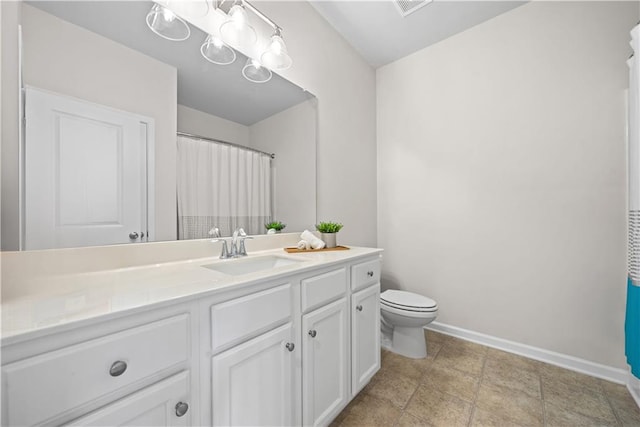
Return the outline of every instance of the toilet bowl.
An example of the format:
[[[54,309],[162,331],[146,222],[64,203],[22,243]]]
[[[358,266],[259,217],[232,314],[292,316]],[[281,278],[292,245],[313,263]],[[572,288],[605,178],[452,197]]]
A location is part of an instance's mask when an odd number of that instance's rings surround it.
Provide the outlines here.
[[[426,344],[423,327],[433,321],[437,316],[437,303],[433,300],[424,296],[410,292],[395,290],[386,290],[380,296],[382,324],[382,346],[395,353],[412,358],[425,358],[427,354]]]

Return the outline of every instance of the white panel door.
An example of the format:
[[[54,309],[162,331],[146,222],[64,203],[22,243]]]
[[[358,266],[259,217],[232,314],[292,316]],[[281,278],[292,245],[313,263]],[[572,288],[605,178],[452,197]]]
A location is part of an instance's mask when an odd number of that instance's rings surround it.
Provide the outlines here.
[[[352,309],[351,313],[352,319],[352,396],[356,395],[370,380],[380,368],[380,318],[379,295],[380,284],[378,283],[352,295],[351,299]]]
[[[348,314],[348,303],[345,297],[303,316],[302,322],[303,330],[303,425],[308,426],[327,425],[340,411],[347,403],[349,399]]]
[[[297,349],[294,345],[292,325],[290,323],[255,338],[213,357],[212,362],[212,402],[213,426],[287,426],[293,423],[294,404],[293,385],[294,355]]]
[[[146,241],[147,229],[147,175],[146,168],[147,139],[150,134],[152,121],[141,116],[32,88],[26,88],[25,165],[25,249],[44,249]]]

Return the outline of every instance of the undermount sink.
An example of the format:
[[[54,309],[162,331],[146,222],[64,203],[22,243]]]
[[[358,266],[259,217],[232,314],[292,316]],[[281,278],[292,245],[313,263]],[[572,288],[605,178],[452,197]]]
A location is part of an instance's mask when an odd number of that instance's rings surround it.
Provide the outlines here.
[[[276,256],[262,256],[262,257],[234,259],[230,260],[222,260],[212,264],[205,265],[201,266],[224,274],[236,276],[257,272],[304,262],[303,260],[298,260]]]

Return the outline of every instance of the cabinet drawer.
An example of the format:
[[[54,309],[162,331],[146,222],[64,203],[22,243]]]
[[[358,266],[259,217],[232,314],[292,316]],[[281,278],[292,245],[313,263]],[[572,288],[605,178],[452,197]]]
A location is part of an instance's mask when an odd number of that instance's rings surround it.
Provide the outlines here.
[[[283,285],[211,306],[212,351],[216,351],[231,344],[235,344],[284,323],[290,319],[292,302],[291,295],[291,285],[288,283]]]
[[[30,425],[37,424],[110,393],[179,363],[189,360],[189,317],[185,314],[117,333],[6,365],[2,368],[5,384],[6,419],[9,425]],[[117,362],[125,362],[119,364],[123,372],[110,372]]]
[[[351,287],[352,291],[358,290],[370,285],[380,282],[380,260],[378,259],[373,260],[357,264],[352,266],[351,275]]]
[[[191,414],[189,394],[189,372],[185,371],[151,386],[145,388],[116,402],[69,423],[70,426],[184,426],[191,425]],[[178,413],[178,403],[181,407]]]
[[[301,280],[301,289],[302,311],[305,312],[332,300],[344,294],[347,289],[347,275],[345,267],[339,269],[305,279]]]

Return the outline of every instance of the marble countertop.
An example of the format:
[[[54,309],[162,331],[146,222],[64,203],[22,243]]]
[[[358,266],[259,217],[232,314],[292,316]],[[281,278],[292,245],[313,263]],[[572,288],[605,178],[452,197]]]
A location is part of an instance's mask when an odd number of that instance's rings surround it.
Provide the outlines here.
[[[43,275],[31,278],[30,288],[39,290],[8,300],[3,300],[1,308],[2,314],[2,343],[6,344],[18,338],[34,337],[42,333],[48,333],[50,328],[73,324],[95,318],[123,312],[133,313],[137,309],[170,302],[174,303],[213,295],[234,288],[251,285],[262,280],[300,273],[308,270],[379,253],[381,249],[353,247],[349,250],[288,254],[281,248],[254,252],[245,258],[221,260],[216,257],[201,258],[124,268],[68,274]],[[202,266],[216,263],[230,263],[271,255],[301,261],[257,272],[232,276]]]

